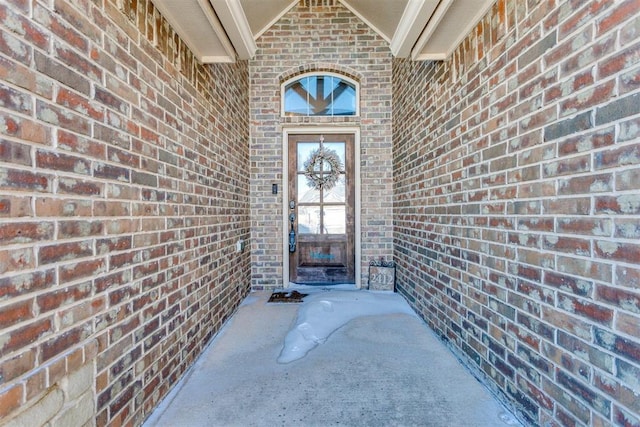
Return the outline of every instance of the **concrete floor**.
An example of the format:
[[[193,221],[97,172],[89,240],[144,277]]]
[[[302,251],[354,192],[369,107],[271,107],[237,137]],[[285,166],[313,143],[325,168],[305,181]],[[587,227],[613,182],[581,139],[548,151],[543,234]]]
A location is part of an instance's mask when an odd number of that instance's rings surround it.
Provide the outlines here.
[[[357,317],[331,334],[325,342],[319,345],[302,358],[286,364],[277,363],[286,335],[296,324],[298,311],[303,304],[266,304],[270,292],[257,292],[251,294],[181,382],[151,415],[143,426],[330,426],[513,426],[520,425],[454,357],[417,316],[400,313]],[[402,299],[398,294],[392,294],[394,298]]]

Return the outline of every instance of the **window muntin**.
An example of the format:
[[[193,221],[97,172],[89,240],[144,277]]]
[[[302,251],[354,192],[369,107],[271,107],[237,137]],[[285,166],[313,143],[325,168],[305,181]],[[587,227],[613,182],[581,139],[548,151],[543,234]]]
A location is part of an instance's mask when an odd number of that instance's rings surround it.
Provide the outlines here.
[[[332,74],[310,74],[285,83],[282,90],[283,108],[283,115],[288,116],[352,116],[357,115],[357,84],[345,78]]]

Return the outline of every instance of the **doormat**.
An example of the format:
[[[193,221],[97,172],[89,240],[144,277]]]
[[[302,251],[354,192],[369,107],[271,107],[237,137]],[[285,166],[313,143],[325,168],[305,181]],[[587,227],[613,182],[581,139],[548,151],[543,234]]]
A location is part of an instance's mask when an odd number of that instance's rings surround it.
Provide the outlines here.
[[[290,292],[273,292],[268,301],[268,303],[302,303],[304,298],[309,294],[304,294],[294,290]]]

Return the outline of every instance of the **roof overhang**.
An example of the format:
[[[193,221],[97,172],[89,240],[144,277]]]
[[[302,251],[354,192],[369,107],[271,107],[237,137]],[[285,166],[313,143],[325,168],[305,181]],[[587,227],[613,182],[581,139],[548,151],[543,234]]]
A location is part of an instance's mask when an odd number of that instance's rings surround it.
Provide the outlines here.
[[[333,0],[339,2],[361,19],[389,43],[392,54],[397,57],[409,57],[415,60],[446,60],[464,38],[469,34],[496,0]],[[198,60],[204,63],[228,62],[253,58],[257,49],[256,40],[295,5],[299,4],[297,0],[154,0],[154,4],[192,51]]]

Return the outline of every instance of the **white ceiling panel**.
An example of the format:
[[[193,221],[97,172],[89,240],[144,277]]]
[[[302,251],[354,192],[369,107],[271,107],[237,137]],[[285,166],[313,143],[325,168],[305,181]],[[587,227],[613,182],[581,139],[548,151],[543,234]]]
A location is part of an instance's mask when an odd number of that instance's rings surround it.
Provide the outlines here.
[[[337,0],[389,42],[393,55],[399,57],[410,57],[415,60],[445,60],[473,28],[496,0]],[[255,41],[269,28],[293,7],[299,4],[300,0],[153,0],[158,10],[162,13],[201,62],[229,62],[253,57],[256,50]]]

